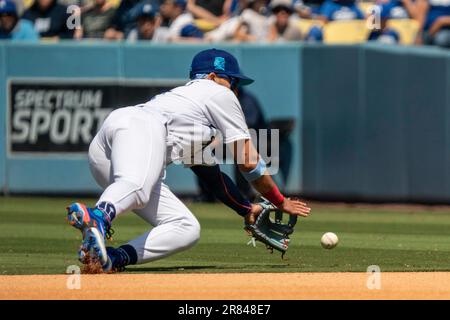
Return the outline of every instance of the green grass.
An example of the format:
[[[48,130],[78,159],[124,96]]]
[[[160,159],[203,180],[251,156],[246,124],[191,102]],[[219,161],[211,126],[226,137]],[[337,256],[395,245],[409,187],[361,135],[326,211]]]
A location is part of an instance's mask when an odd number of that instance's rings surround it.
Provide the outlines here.
[[[246,245],[249,238],[244,231],[241,218],[222,205],[193,204],[189,206],[202,224],[201,240],[194,248],[165,259],[144,265],[129,267],[128,272],[170,273],[191,272],[312,272],[365,271],[369,265],[379,265],[382,271],[421,271],[450,270],[450,209],[390,209],[375,207],[325,206],[321,205],[313,206],[313,214],[309,218],[299,220],[286,257],[282,260],[279,253],[269,254],[259,242],[256,248]],[[65,206],[72,200],[59,198],[0,197],[0,274],[62,274],[69,265],[78,264],[76,252],[81,239],[80,233],[65,223]],[[116,233],[112,245],[120,245],[144,232],[149,226],[134,214],[128,213],[115,220]],[[340,239],[338,247],[332,250],[321,249],[320,236],[328,230],[337,233]],[[94,199],[84,199],[90,205],[94,204]]]

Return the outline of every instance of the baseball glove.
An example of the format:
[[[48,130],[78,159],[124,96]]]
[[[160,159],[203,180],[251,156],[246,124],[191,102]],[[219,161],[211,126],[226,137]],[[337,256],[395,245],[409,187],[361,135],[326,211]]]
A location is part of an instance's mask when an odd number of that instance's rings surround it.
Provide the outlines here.
[[[265,244],[267,249],[273,252],[274,249],[282,253],[282,259],[288,249],[290,240],[289,236],[294,232],[294,227],[297,222],[297,216],[289,215],[289,219],[287,223],[282,223],[283,213],[268,201],[259,203],[263,208],[262,212],[257,216],[253,223],[246,222],[245,229],[252,237],[251,242],[255,247],[255,241],[259,241]],[[270,212],[275,212],[275,218],[273,221],[270,217]]]

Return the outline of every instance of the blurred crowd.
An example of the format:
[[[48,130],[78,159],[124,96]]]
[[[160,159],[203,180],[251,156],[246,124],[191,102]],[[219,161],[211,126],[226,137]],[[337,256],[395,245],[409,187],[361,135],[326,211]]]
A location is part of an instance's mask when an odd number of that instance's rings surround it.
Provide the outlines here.
[[[376,27],[368,33],[367,40],[388,43],[400,43],[400,33],[389,26],[388,21],[399,19],[413,20],[419,26],[415,38],[415,44],[437,45],[450,48],[450,0],[376,0],[375,6],[368,10],[355,0],[163,0],[33,0],[0,0],[0,39],[24,40],[53,39],[96,39],[134,41],[142,40],[162,43],[173,42],[266,42],[297,41],[320,42],[324,40],[324,27],[337,21],[371,20]],[[299,27],[302,21],[315,21],[307,29]]]

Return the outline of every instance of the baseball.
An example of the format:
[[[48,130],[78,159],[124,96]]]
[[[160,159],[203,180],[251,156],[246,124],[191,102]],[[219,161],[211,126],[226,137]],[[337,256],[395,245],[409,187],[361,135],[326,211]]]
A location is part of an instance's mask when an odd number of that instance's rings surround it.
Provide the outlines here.
[[[339,240],[336,234],[331,232],[324,233],[321,239],[321,244],[323,248],[327,249],[331,249],[337,246]]]

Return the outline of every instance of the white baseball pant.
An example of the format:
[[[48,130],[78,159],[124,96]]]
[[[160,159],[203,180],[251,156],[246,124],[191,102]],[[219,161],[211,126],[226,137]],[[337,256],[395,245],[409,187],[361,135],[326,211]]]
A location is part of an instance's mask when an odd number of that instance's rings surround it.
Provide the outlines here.
[[[111,203],[116,207],[116,217],[128,210],[132,210],[144,220],[153,226],[151,230],[128,243],[136,249],[138,257],[137,263],[144,263],[160,259],[193,246],[198,240],[200,236],[200,226],[197,220],[187,207],[177,198],[163,182],[166,154],[166,129],[163,118],[159,114],[150,112],[140,107],[128,107],[115,110],[107,118],[89,146],[89,162],[91,171],[98,184],[105,189],[98,202],[106,201]]]

